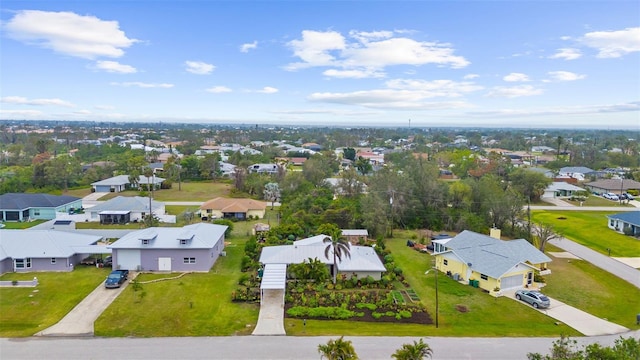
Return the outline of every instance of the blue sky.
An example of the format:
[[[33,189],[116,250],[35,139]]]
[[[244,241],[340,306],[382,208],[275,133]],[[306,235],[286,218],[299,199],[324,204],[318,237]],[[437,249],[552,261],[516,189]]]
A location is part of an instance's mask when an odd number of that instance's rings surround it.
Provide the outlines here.
[[[640,1],[625,1],[188,1],[17,1],[3,0],[0,6],[0,119],[35,119],[107,121],[147,121],[260,124],[368,126],[459,126],[490,127],[640,129]]]

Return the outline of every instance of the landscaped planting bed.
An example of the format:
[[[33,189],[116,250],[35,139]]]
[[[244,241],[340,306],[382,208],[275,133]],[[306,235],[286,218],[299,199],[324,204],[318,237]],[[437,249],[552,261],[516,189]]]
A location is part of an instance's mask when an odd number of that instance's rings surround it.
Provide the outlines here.
[[[312,319],[350,320],[359,321],[415,323],[424,324],[433,324],[432,319],[424,307],[418,304],[405,303],[399,291],[384,289],[358,290],[309,290],[305,287],[298,287],[292,282],[287,291],[285,305],[286,315],[291,318]],[[397,300],[398,294],[402,300]]]

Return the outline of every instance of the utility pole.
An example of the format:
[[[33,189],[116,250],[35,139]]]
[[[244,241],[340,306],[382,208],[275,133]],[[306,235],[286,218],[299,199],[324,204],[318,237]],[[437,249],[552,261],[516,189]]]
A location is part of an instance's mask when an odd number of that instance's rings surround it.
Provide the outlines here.
[[[439,327],[438,318],[439,303],[438,302],[438,273],[439,271],[436,267],[435,272],[435,290],[436,294],[435,301],[436,307],[435,314],[436,328],[438,328]]]

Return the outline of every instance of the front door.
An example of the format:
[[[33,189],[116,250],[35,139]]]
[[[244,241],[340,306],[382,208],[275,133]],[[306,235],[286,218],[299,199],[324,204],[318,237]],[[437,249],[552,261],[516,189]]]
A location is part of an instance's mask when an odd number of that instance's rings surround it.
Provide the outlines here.
[[[169,257],[162,257],[158,258],[158,271],[171,271],[171,258]]]
[[[531,285],[533,281],[533,272],[529,272],[527,276],[527,285]]]

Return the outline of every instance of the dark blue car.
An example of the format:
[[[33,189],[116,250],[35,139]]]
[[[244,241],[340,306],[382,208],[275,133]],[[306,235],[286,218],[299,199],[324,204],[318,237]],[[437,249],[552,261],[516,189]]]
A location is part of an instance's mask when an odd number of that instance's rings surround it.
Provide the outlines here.
[[[108,276],[105,282],[105,287],[108,288],[119,288],[123,282],[124,283],[127,280],[128,276],[128,270],[113,270]]]

